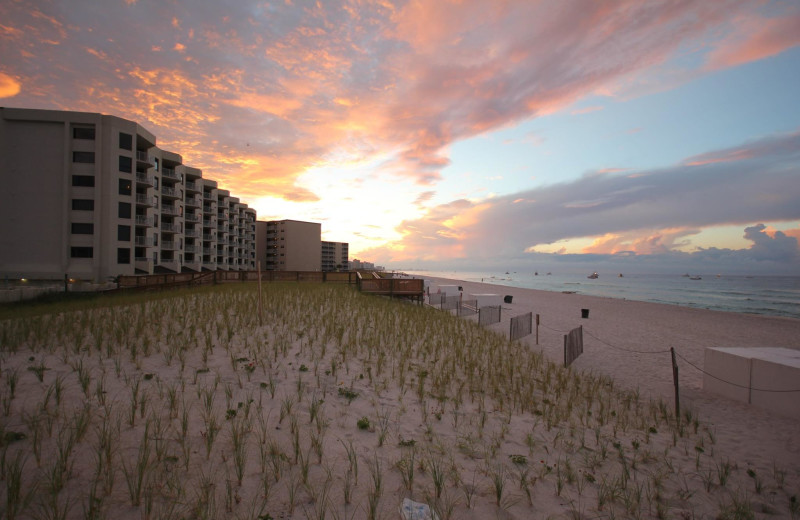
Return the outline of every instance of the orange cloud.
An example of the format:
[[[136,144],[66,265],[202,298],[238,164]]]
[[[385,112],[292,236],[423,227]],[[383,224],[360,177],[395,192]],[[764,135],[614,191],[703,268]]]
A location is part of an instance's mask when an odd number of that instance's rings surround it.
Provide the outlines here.
[[[686,247],[690,242],[685,237],[699,233],[699,229],[689,228],[669,228],[660,230],[635,230],[620,234],[609,233],[595,238],[594,242],[582,249],[581,253],[602,254],[616,254],[624,252],[633,252],[637,254],[656,254],[668,252],[680,247]]]
[[[756,15],[736,21],[734,32],[722,41],[715,50],[710,53],[707,60],[709,68],[717,69],[735,66],[773,56],[800,44],[800,13],[776,18],[763,18]]]
[[[0,72],[0,98],[6,98],[16,96],[21,90],[21,85],[19,81],[12,77],[4,73]]]

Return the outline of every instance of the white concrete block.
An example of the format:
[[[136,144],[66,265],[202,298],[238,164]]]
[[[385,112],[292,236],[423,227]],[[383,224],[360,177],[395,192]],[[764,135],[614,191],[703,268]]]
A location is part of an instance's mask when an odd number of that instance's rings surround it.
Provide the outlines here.
[[[482,293],[484,294],[470,294],[468,300],[477,300],[477,308],[480,308],[488,306],[500,306],[502,303],[502,296],[497,294]]]
[[[800,351],[790,349],[770,347],[759,348],[707,348],[705,354],[703,389],[733,399],[758,406],[783,415],[800,418],[800,392],[790,392],[786,390],[800,390]]]

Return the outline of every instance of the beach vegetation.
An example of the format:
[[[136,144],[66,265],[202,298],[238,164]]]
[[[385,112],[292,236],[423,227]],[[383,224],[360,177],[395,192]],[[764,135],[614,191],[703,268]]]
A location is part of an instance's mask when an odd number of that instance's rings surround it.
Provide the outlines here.
[[[364,296],[345,286],[270,283],[262,288],[264,304],[261,325],[256,314],[258,292],[254,284],[221,285],[153,294],[128,294],[21,305],[17,312],[0,314],[0,412],[0,507],[8,518],[49,517],[82,514],[86,518],[102,518],[123,507],[137,509],[142,518],[267,518],[284,505],[311,518],[385,518],[399,506],[388,490],[402,489],[406,495],[424,497],[441,518],[460,518],[465,510],[478,509],[486,516],[501,516],[500,510],[526,518],[544,493],[559,495],[575,517],[667,517],[678,509],[709,517],[746,518],[755,507],[741,488],[770,499],[770,506],[797,519],[797,499],[785,490],[798,489],[798,475],[776,466],[745,465],[724,452],[715,429],[703,423],[693,409],[685,409],[678,422],[670,405],[637,389],[623,389],[607,376],[565,368],[523,342],[513,342],[466,319],[421,306]],[[373,436],[347,433],[353,425],[377,433],[377,447]],[[359,484],[358,469],[366,462],[369,480]]]

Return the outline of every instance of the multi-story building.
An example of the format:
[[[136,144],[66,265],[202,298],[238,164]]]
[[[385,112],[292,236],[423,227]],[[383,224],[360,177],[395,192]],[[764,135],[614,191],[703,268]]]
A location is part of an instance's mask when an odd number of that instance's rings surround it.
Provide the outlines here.
[[[157,148],[155,136],[135,122],[103,114],[0,107],[0,179],[5,187],[0,193],[0,274],[11,278],[52,279],[65,277],[102,281],[120,275],[224,269],[245,270],[255,269],[255,212],[225,190],[219,190],[215,181],[202,178],[201,170],[184,165],[181,155]]]
[[[349,243],[322,241],[321,245],[322,257],[322,271],[335,271],[348,269],[349,255]]]
[[[264,270],[288,271],[321,271],[321,224],[317,223],[289,220],[278,221],[258,221],[256,229],[256,256]]]

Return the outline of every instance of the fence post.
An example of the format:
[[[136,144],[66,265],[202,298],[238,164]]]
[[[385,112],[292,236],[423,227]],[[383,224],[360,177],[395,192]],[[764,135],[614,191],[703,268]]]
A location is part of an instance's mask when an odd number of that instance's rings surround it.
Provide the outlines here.
[[[671,354],[673,374],[675,394],[675,410],[676,416],[677,426],[680,427],[680,411],[679,388],[679,377],[678,366],[676,360],[676,355],[674,347],[671,347],[670,350]]]
[[[258,302],[259,308],[258,306],[259,318],[259,326],[263,325],[262,324],[262,293],[261,270],[261,262],[259,261],[257,262],[258,280]]]
[[[537,312],[536,317],[536,345],[539,345],[539,328],[540,320],[540,316]]]

